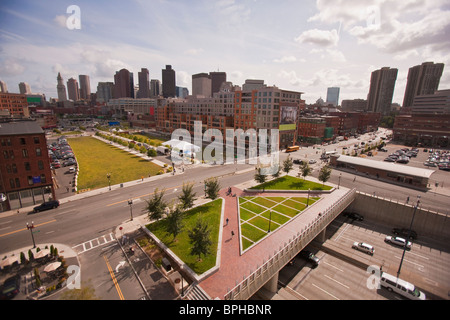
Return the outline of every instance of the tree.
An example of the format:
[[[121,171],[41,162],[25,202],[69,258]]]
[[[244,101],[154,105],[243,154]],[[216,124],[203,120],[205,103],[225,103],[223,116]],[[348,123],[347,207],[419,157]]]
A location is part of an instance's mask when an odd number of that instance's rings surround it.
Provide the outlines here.
[[[206,223],[199,219],[193,229],[188,231],[188,235],[190,240],[190,244],[192,245],[190,253],[192,255],[197,255],[199,260],[201,260],[201,255],[206,255],[210,253],[211,249],[212,242],[210,238],[210,233],[211,231]]]
[[[283,163],[283,170],[287,175],[293,168],[293,163],[292,158],[291,160],[289,156],[288,157]]]
[[[166,230],[168,233],[173,235],[173,239],[174,241],[179,233],[180,233],[184,226],[183,221],[183,216],[184,212],[181,206],[175,206],[170,212],[167,217],[167,221]]]
[[[150,200],[146,201],[147,203],[145,208],[144,211],[147,211],[149,218],[153,220],[160,220],[163,215],[164,214],[167,207],[167,203],[163,198],[165,191],[165,190],[159,192],[158,188],[156,188],[153,196]]]
[[[220,185],[218,180],[215,176],[214,178],[210,178],[204,181],[205,185],[205,190],[207,197],[213,200],[214,200],[217,198],[219,190],[220,190]]]
[[[196,198],[195,199],[196,194],[193,190],[194,184],[192,183],[186,183],[188,184],[183,183],[182,192],[180,196],[178,198],[181,203],[182,210],[183,209],[187,209],[192,207]]]
[[[331,175],[331,168],[330,168],[326,165],[323,167],[322,167],[319,173],[318,179],[323,182],[323,184],[327,181],[328,181]]]
[[[266,181],[266,177],[265,175],[261,173],[261,168],[259,168],[255,174],[254,179],[259,183],[264,183]]]
[[[300,169],[299,174],[300,172],[303,177],[304,180],[305,178],[305,177],[311,173],[311,168],[307,162],[305,161],[304,160],[301,166],[300,165]]]

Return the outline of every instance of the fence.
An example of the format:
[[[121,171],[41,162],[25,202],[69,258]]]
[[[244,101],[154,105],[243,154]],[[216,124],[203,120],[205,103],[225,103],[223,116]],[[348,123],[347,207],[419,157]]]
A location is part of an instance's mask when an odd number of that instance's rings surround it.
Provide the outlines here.
[[[346,194],[320,214],[303,229],[297,233],[294,237],[277,252],[247,277],[233,288],[226,293],[224,297],[225,300],[245,300],[249,298],[266,283],[282,268],[304,248],[308,244],[330,223],[346,208],[352,203],[356,195],[356,189],[351,189]]]

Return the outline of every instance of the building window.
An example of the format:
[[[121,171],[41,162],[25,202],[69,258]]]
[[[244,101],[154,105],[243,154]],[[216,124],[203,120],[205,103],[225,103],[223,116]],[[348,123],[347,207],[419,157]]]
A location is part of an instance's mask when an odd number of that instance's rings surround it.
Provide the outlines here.
[[[34,143],[37,144],[41,143],[40,142],[39,137],[34,137],[33,140],[34,138]]]
[[[25,138],[20,138],[20,143],[21,145],[25,145],[26,143],[26,142]]]
[[[4,150],[6,151],[3,151],[4,158],[7,159],[9,158],[8,153],[8,151]]]
[[[13,179],[10,179],[10,185],[11,189],[14,189],[15,188],[15,184]]]
[[[13,164],[12,165],[12,171],[13,173],[17,173],[17,167],[15,163]]]
[[[20,188],[20,179],[19,178],[15,178],[15,180],[16,188]]]
[[[45,174],[41,174],[41,183],[46,183],[46,178]]]
[[[23,158],[28,158],[28,150],[26,149],[22,149]]]
[[[43,161],[39,160],[38,162],[38,166],[39,170],[43,170],[44,168],[44,166]]]
[[[28,183],[29,185],[33,185],[33,180],[32,176],[28,176],[27,179],[28,179]]]
[[[42,154],[41,149],[40,148],[36,148],[36,156],[41,156]]]
[[[26,171],[30,171],[31,170],[30,163],[29,162],[25,162],[24,164],[25,168]]]

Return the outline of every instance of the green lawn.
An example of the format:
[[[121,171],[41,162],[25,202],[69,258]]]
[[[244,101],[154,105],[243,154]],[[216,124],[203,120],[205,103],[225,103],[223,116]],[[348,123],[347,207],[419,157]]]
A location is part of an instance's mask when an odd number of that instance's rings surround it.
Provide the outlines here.
[[[268,235],[269,225],[270,223],[270,230],[273,231],[285,224],[300,213],[306,208],[307,197],[239,197],[239,206],[242,247],[245,250]],[[309,197],[309,205],[320,199],[319,197]]]
[[[78,190],[89,189],[94,189],[108,186],[107,172],[111,174],[111,185],[117,184],[146,177],[155,175],[161,168],[153,163],[103,142],[91,137],[83,137],[79,138],[70,138],[68,141],[77,159],[80,170],[78,178]]]
[[[269,190],[309,190],[307,189],[316,190],[328,190],[332,189],[332,187],[325,185],[306,180],[286,175],[276,179],[258,185],[251,188],[251,189],[255,189],[262,190],[260,189]]]
[[[218,240],[220,225],[220,221],[222,205],[222,199],[218,199],[197,207],[185,212],[183,220],[184,226],[182,232],[177,236],[175,242],[172,235],[167,233],[166,228],[167,223],[165,219],[153,223],[145,226],[154,234],[197,274],[201,274],[215,266],[216,262],[216,257],[218,245]],[[189,241],[188,230],[192,229],[197,221],[197,219],[200,219],[208,224],[211,230],[211,239],[213,243],[211,247],[211,252],[209,255],[201,257],[201,261],[198,261],[198,256],[194,256],[190,255],[190,250],[191,246]]]

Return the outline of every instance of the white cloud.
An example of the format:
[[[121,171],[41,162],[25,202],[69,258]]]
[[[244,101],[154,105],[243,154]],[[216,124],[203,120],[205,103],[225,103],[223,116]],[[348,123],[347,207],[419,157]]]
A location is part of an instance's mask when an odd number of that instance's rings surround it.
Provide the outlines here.
[[[204,52],[205,51],[201,48],[195,49],[197,48],[193,48],[188,50],[187,51],[186,49],[185,54],[193,56],[196,56]]]
[[[25,68],[17,59],[13,58],[9,58],[4,61],[4,62],[0,64],[0,74],[3,76],[14,76],[22,74],[25,70]]]
[[[335,29],[329,31],[327,30],[312,29],[303,32],[299,37],[295,38],[295,41],[299,43],[309,43],[325,47],[336,46],[339,40],[339,36],[337,30]]]
[[[67,17],[64,15],[58,15],[54,18],[54,22],[59,26],[63,28],[67,28],[67,22],[66,24]]]
[[[283,56],[282,58],[278,59],[274,59],[273,62],[278,63],[283,63],[296,62],[297,60],[295,56]]]

